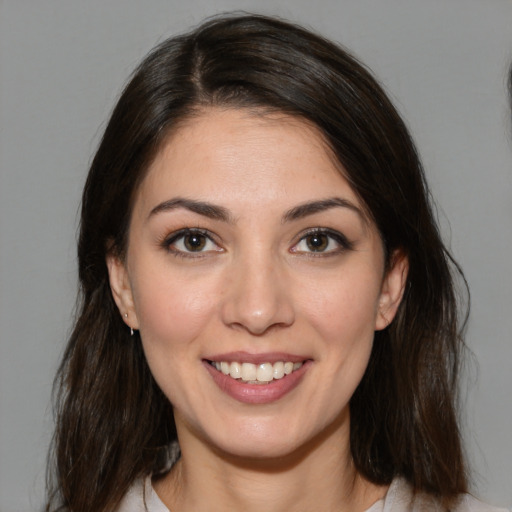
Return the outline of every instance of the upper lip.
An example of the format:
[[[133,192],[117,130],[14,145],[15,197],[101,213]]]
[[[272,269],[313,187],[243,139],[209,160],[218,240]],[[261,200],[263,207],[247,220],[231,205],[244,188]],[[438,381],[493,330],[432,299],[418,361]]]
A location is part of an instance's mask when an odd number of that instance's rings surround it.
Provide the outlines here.
[[[214,355],[203,358],[208,361],[219,362],[237,362],[241,363],[246,362],[256,364],[270,363],[273,364],[280,361],[297,363],[305,361],[311,358],[306,356],[281,352],[252,353],[241,351],[232,352]]]

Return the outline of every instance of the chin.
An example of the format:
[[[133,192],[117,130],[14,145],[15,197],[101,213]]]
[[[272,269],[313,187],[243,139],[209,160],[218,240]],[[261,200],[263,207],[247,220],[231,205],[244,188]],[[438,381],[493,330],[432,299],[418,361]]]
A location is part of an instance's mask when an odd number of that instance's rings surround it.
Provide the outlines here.
[[[218,453],[228,458],[239,459],[246,464],[263,464],[267,461],[275,465],[278,458],[282,463],[292,462],[303,457],[316,445],[329,435],[330,428],[325,426],[317,431],[313,429],[305,429],[299,425],[295,425],[280,419],[280,428],[277,427],[275,418],[271,420],[247,423],[238,425],[235,431],[228,429],[223,431],[227,434],[221,437],[217,435],[207,441],[214,449]]]

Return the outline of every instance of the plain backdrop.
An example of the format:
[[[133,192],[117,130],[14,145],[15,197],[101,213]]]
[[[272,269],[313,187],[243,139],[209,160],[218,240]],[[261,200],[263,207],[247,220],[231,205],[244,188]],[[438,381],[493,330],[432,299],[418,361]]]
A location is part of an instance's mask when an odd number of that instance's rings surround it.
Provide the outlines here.
[[[87,0],[0,0],[0,494],[0,512],[39,510],[43,502],[45,458],[52,427],[50,398],[52,381],[70,326],[76,287],[75,237],[80,193],[92,155],[118,93],[130,72],[151,47],[168,36],[186,30],[212,14],[236,9],[277,15],[303,24],[347,46],[375,72],[405,118],[417,142],[437,204],[444,237],[464,269],[472,291],[472,311],[467,340],[474,356],[466,382],[464,431],[473,468],[474,492],[489,502],[512,507],[512,159],[509,106],[506,91],[506,73],[512,58],[512,2],[501,0],[283,0],[279,2],[214,0]]]

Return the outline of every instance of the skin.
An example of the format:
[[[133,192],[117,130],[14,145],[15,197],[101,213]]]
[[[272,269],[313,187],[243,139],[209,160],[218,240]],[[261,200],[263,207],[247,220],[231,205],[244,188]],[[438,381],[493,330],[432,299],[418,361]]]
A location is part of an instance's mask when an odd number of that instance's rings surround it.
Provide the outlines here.
[[[350,423],[349,400],[365,372],[376,330],[385,328],[393,318],[401,298],[407,269],[406,259],[395,254],[387,274],[381,238],[314,126],[290,117],[214,107],[189,120],[171,135],[155,158],[137,194],[132,215],[127,253],[123,261],[110,255],[108,262],[112,290],[121,314],[129,326],[139,330],[148,364],[161,389],[172,403],[183,457],[168,475],[153,486],[170,510],[362,511],[384,495],[386,489],[369,484],[354,470],[349,448]],[[205,367],[205,359],[235,351],[257,354],[280,352],[297,355],[309,362],[299,383],[282,397],[269,403],[251,404],[238,401],[221,390]],[[221,208],[224,218],[214,218],[189,208],[182,199],[207,202]],[[201,230],[196,241],[203,245],[198,252],[188,250],[192,237],[175,235],[185,228]],[[297,215],[297,207],[315,201],[324,201],[324,208]],[[338,198],[338,204],[326,206],[325,199]],[[330,230],[328,234],[311,234],[312,229]]]

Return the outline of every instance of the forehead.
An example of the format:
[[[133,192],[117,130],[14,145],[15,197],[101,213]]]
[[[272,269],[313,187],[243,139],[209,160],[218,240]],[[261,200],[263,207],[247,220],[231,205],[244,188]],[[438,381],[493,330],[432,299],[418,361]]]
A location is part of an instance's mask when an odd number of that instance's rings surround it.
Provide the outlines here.
[[[334,157],[319,130],[310,123],[284,114],[255,112],[251,110],[210,108],[202,111],[188,119],[167,137],[152,163],[139,191],[137,203],[142,204],[146,209],[156,202],[169,199],[170,195],[212,200],[225,204],[242,206],[248,202],[255,207],[258,203],[263,207],[278,204],[304,202],[312,199],[341,195],[357,204],[361,203],[343,175],[345,170]]]

